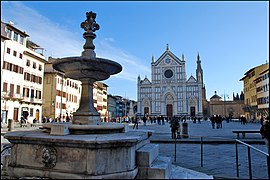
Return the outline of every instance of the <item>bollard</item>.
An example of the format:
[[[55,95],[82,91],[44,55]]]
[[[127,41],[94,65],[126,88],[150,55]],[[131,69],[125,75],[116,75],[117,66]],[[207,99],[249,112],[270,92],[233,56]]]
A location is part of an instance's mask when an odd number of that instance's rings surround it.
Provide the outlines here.
[[[14,120],[12,119],[8,119],[8,131],[10,131],[14,130]]]
[[[188,123],[184,122],[182,124],[182,138],[188,138],[189,137],[188,134]]]

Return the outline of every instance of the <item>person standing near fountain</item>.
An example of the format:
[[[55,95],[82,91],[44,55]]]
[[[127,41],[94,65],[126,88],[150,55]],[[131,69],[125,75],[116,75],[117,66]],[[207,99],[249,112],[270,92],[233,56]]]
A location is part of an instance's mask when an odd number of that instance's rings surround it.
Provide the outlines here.
[[[133,129],[136,129],[134,128],[138,129],[138,117],[136,115],[135,118]]]

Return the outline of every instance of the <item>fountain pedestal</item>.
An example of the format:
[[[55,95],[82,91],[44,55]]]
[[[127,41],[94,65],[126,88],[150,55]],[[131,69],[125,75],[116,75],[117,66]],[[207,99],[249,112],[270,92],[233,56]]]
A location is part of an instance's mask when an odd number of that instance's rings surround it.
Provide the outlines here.
[[[9,157],[9,166],[5,167],[5,170],[11,178],[26,177],[34,177],[58,179],[98,179],[102,178],[117,179],[132,179],[137,175],[138,169],[136,161],[136,150],[148,143],[149,143],[149,140],[147,132],[132,132],[108,134],[102,134],[55,136],[39,131],[32,131],[28,132],[16,132],[8,133],[4,136],[14,145],[12,148],[12,153]]]

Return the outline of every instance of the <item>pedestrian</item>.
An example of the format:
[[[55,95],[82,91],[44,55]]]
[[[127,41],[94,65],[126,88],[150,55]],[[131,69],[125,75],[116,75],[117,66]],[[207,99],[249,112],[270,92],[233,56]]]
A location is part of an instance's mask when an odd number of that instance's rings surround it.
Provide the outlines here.
[[[147,119],[145,115],[144,114],[143,121],[145,127],[146,125],[146,121]]]
[[[42,123],[46,123],[46,118],[45,115],[42,119]]]
[[[136,115],[133,128],[134,130],[135,128],[138,129],[138,117]]]
[[[161,115],[162,126],[163,125],[165,125],[165,120],[163,116]]]
[[[176,137],[177,133],[179,127],[180,129],[180,125],[177,119],[178,118],[172,118],[170,122],[171,133],[171,137],[172,139],[176,139],[177,135]]]
[[[157,121],[158,121],[158,125],[161,125],[161,116],[158,116]]]
[[[224,119],[220,114],[219,117],[220,128],[222,128],[222,123]]]
[[[3,128],[3,119],[1,115],[1,128]]]
[[[33,120],[33,124],[31,124],[31,127],[36,127],[36,125],[37,121],[35,117]]]
[[[151,116],[149,118],[150,120],[151,125],[153,123],[153,119]]]
[[[261,116],[260,121],[261,127],[263,124],[264,118],[265,117]]]
[[[66,122],[70,122],[70,118],[67,114],[66,118]]]
[[[213,114],[210,118],[211,123],[212,127],[212,129],[215,129],[215,118]]]
[[[20,127],[26,127],[26,121],[24,117],[25,116],[21,116],[20,123]]]
[[[267,116],[267,117],[263,122],[263,124],[260,129],[260,133],[262,137],[265,141],[266,146],[268,150],[268,153],[270,153],[269,147],[270,133],[270,129],[269,116]]]

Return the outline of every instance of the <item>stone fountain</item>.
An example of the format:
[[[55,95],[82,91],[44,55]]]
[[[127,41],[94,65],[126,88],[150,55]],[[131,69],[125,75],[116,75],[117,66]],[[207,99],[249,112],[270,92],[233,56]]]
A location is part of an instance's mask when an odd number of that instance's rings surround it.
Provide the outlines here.
[[[69,132],[73,134],[82,134],[89,133],[87,134],[105,133],[124,132],[124,124],[111,124],[103,123],[101,127],[100,115],[97,111],[94,106],[93,99],[93,83],[96,81],[100,81],[108,79],[112,75],[121,72],[122,66],[116,62],[107,59],[101,58],[96,57],[96,53],[94,51],[95,47],[93,41],[96,37],[94,32],[101,27],[96,23],[96,13],[91,12],[86,12],[86,20],[80,24],[85,31],[83,35],[86,41],[83,47],[84,49],[80,57],[70,57],[54,59],[53,68],[64,73],[66,77],[82,81],[82,92],[80,104],[79,108],[73,115],[72,124],[68,125]],[[53,128],[53,133],[59,131],[57,130],[65,129],[64,125],[51,126],[51,124],[44,124],[43,127],[47,129]]]
[[[152,132],[140,130],[128,130],[128,125],[114,123],[101,123],[99,114],[94,107],[93,102],[93,82],[107,79],[112,75],[121,72],[122,68],[120,64],[104,58],[97,58],[94,51],[95,47],[93,41],[96,36],[94,32],[99,29],[99,25],[95,22],[96,14],[91,11],[86,13],[86,20],[80,25],[85,31],[83,36],[86,40],[83,51],[80,57],[54,58],[53,66],[55,69],[64,73],[66,77],[82,81],[82,93],[80,107],[74,115],[72,123],[44,123],[40,129],[32,131],[16,131],[6,133],[4,137],[10,142],[12,146],[10,155],[5,156],[0,178],[22,178],[41,179],[45,178],[58,179],[145,179],[157,178],[160,179],[169,178],[171,174],[172,166],[170,157],[160,157],[158,154],[159,148],[158,144],[150,144],[149,138]],[[173,178],[178,178],[175,168]]]

